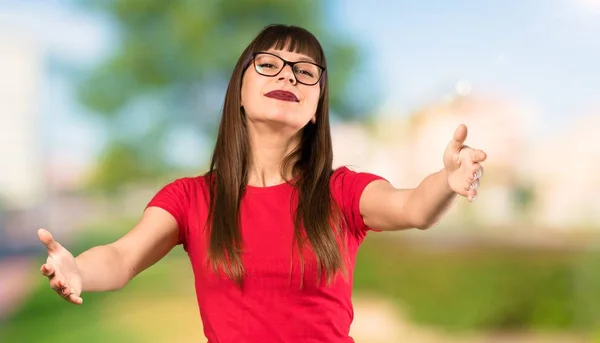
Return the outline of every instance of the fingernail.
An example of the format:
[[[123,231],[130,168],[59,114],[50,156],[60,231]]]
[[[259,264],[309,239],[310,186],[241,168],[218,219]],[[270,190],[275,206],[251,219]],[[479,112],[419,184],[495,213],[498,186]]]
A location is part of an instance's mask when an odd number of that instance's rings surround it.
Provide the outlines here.
[[[473,196],[471,202],[475,202],[477,198],[477,196]]]

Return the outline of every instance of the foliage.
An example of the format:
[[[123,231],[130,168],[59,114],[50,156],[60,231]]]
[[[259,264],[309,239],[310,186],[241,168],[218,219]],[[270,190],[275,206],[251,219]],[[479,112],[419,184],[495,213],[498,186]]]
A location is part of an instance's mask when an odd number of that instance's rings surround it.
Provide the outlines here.
[[[188,294],[193,305],[193,284],[190,271],[188,278],[189,282],[185,284],[180,284],[181,275],[178,268],[172,268],[174,260],[187,267],[181,252],[174,252],[135,279],[124,289],[117,292],[84,293],[84,304],[80,306],[70,304],[61,299],[48,286],[48,282],[43,277],[39,278],[30,297],[14,315],[8,319],[0,329],[0,342],[21,343],[52,343],[56,342],[71,343],[87,342],[96,343],[112,342],[119,343],[132,343],[153,341],[146,334],[149,330],[143,326],[131,327],[111,317],[118,312],[118,305],[126,300],[139,300],[143,303],[158,297],[167,297],[184,293]],[[123,220],[102,226],[85,229],[84,234],[69,246],[75,256],[93,246],[108,243],[114,239],[116,225],[123,229],[131,227],[132,221]],[[44,259],[40,255],[40,262]]]
[[[354,281],[354,294],[374,293],[383,298],[393,300],[408,318],[418,323],[454,331],[538,331],[542,330],[577,331],[594,334],[600,333],[600,273],[600,254],[596,252],[561,251],[482,246],[450,250],[430,249],[406,244],[401,240],[387,238],[380,234],[374,234],[366,239],[358,255]],[[129,316],[135,304],[154,304],[159,298],[164,303],[175,297],[189,300],[188,314],[195,311],[192,273],[185,255],[179,247],[167,257],[137,277],[123,291],[108,293],[85,293],[85,306],[73,306],[60,299],[49,289],[46,281],[42,279],[31,297],[15,315],[7,321],[0,337],[1,342],[74,342],[87,341],[142,342],[144,335],[153,330],[150,317],[144,316],[140,320],[146,321],[146,327],[129,327],[110,319],[120,308],[112,305],[128,301],[121,309]],[[111,241],[118,233],[114,231],[117,226],[127,229],[132,223],[105,223],[96,230],[86,230],[86,236],[79,239],[73,252],[77,254],[89,247]],[[175,321],[184,321],[183,314],[169,313]],[[156,329],[166,331],[170,328]]]
[[[600,274],[596,272],[600,266],[600,253],[561,251],[538,249],[520,249],[515,247],[481,246],[444,251],[410,247],[399,241],[372,237],[365,242],[357,260],[355,286],[356,290],[376,292],[395,299],[408,313],[409,317],[420,323],[441,327],[451,330],[525,330],[529,329],[574,330],[591,330],[600,326],[600,293],[594,290],[600,289]]]
[[[328,60],[332,112],[344,119],[358,118],[369,112],[377,87],[371,87],[358,91],[351,86],[357,82],[360,52],[356,44],[333,30],[327,25],[322,2],[314,0],[290,1],[260,0],[221,0],[199,1],[177,0],[123,0],[101,1],[88,0],[77,4],[85,8],[108,16],[117,29],[118,39],[113,55],[94,69],[80,82],[79,98],[82,103],[103,119],[111,135],[108,148],[91,183],[100,188],[114,189],[120,184],[129,182],[132,175],[156,175],[167,170],[161,167],[178,167],[173,163],[172,136],[177,138],[184,133],[193,136],[214,135],[227,82],[238,56],[254,36],[267,24],[280,23],[299,25],[312,31],[322,41]],[[200,155],[199,151],[185,151],[186,154]],[[112,177],[124,171],[123,177]],[[208,149],[201,145],[197,149]]]

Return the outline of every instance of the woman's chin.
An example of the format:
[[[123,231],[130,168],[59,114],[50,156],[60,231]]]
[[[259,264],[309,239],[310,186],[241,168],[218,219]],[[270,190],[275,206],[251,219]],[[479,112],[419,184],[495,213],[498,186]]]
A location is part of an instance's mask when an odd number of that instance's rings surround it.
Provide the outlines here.
[[[294,128],[299,130],[305,126],[309,121],[311,117],[306,115],[307,119],[303,120],[302,115],[291,111],[271,111],[265,115],[263,121],[267,122],[275,126],[286,127]]]

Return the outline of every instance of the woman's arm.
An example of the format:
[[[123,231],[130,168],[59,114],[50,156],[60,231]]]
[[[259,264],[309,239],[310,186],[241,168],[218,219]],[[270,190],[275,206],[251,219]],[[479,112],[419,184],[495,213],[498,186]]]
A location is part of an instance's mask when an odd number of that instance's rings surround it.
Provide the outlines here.
[[[84,252],[76,258],[77,265],[81,272],[83,291],[108,291],[122,288],[132,279],[141,272],[154,264],[164,257],[178,242],[178,228],[177,223],[173,216],[163,209],[155,207],[148,207],[139,222],[125,235],[113,243],[103,246],[94,247]]]
[[[38,230],[38,236],[41,242],[46,246],[48,253],[47,261],[42,265],[40,270],[42,274],[49,278],[50,287],[67,301],[77,304],[82,304],[81,293],[85,291],[109,291],[121,289],[135,276],[165,256],[179,242],[178,225],[174,217],[165,210],[155,207],[148,207],[139,222],[126,234],[121,238],[113,243],[94,247],[82,253],[76,258],[65,248],[52,237],[51,233],[43,229]]]
[[[384,180],[374,181],[366,187],[361,196],[360,203],[360,211],[366,225],[373,229],[385,231],[398,230],[413,228],[426,229],[437,223],[451,206],[459,195],[466,196],[470,202],[475,200],[483,171],[481,164],[487,157],[483,151],[470,148],[464,145],[467,134],[467,126],[461,125],[456,131],[444,154],[444,160],[445,168],[427,177],[414,189],[397,189]]]

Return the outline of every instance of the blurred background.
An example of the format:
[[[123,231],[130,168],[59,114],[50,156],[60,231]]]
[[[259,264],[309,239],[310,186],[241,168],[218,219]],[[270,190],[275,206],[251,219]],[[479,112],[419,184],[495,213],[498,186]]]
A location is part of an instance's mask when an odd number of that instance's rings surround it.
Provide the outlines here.
[[[0,1],[0,342],[197,342],[203,339],[193,288],[193,275],[181,246],[118,293],[86,294],[84,307],[71,306],[56,296],[38,270],[46,255],[34,232],[40,227],[49,228],[60,242],[77,254],[94,245],[111,242],[129,230],[156,191],[172,179],[206,172],[228,78],[241,51],[263,26],[270,23],[296,24],[310,29],[322,42],[328,55],[336,165],[348,165],[382,175],[398,187],[415,187],[424,177],[442,167],[442,152],[457,126],[464,122],[469,127],[468,145],[487,151],[486,174],[476,204],[461,199],[440,224],[429,230],[370,234],[359,252],[355,280],[355,320],[351,332],[358,342],[600,342],[600,47],[600,0],[385,1],[331,0],[318,1],[230,0],[198,1],[170,0]]]

